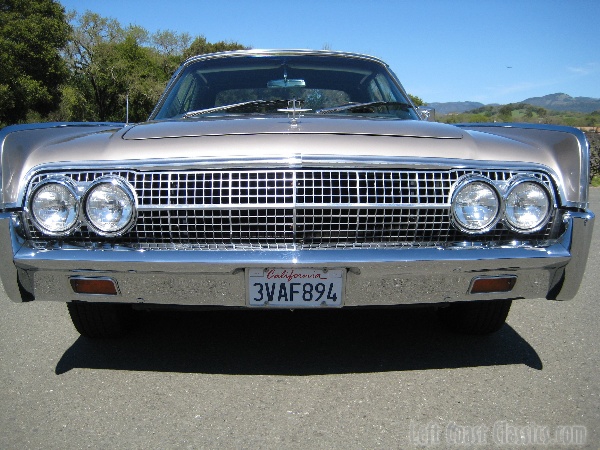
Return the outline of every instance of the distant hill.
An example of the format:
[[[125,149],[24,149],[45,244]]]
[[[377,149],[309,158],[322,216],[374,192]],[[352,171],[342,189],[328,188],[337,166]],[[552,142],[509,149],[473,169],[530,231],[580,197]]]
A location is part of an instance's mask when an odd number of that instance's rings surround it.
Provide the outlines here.
[[[557,93],[538,97],[534,97],[526,99],[521,103],[525,103],[551,110],[564,111],[573,111],[577,112],[590,113],[594,111],[600,110],[600,99],[598,99],[587,97],[572,97],[563,93]]]
[[[563,93],[557,93],[539,97],[532,97],[516,103],[523,103],[545,108],[545,109],[559,111],[569,111],[585,113],[589,113],[600,110],[600,99],[587,97],[572,97]],[[435,109],[437,114],[442,115],[453,113],[462,113],[480,108],[487,105],[478,102],[464,101],[462,102],[430,102],[426,104]],[[490,106],[498,106],[496,103]]]
[[[434,108],[437,114],[445,115],[452,113],[461,113],[475,109],[485,106],[484,104],[478,102],[464,101],[462,102],[433,102],[427,103],[427,106]]]

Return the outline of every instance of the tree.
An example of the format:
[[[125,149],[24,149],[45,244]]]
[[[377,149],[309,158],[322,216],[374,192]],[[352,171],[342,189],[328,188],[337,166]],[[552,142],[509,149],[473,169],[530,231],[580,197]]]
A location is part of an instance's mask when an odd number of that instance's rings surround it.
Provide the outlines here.
[[[73,32],[66,53],[66,57],[71,73],[70,83],[81,96],[86,107],[77,111],[67,110],[68,116],[62,120],[108,120],[118,100],[111,92],[115,87],[115,78],[117,74],[113,67],[106,66],[112,46],[125,39],[125,33],[117,20],[104,18],[97,14],[89,11],[80,16],[72,14],[70,18],[73,25]],[[125,117],[123,112],[120,121]]]
[[[2,0],[0,4],[0,125],[24,122],[30,112],[40,115],[46,115],[58,106],[60,99],[60,87],[68,75],[65,63],[59,54],[67,42],[69,27],[62,6],[55,0]]]
[[[161,56],[158,49],[149,45],[153,41],[144,27],[130,26],[124,30],[117,20],[104,18],[95,13],[87,12],[81,16],[73,16],[73,34],[66,53],[72,75],[70,83],[87,107],[76,109],[71,101],[76,95],[64,96],[63,109],[67,116],[63,120],[125,121],[126,117],[126,98],[130,101],[130,120],[135,121],[145,120],[159,97],[171,73],[165,66],[165,57]]]
[[[169,30],[157,31],[151,38],[153,46],[158,52],[161,58],[163,71],[167,77],[170,77],[171,75],[183,61],[185,53],[189,47],[192,40],[190,35],[186,33],[179,34]]]
[[[408,94],[411,100],[416,107],[417,105],[417,107],[426,105],[420,97],[409,94]]]
[[[511,104],[504,105],[500,107],[498,111],[500,120],[504,122],[511,122],[512,120],[512,113],[515,108],[515,105],[511,103]]]
[[[226,42],[224,41],[220,41],[213,43],[208,42],[204,36],[199,36],[194,40],[190,46],[184,53],[184,57],[187,58],[192,56],[204,54],[224,51],[239,50],[247,48],[237,42],[231,41]]]
[[[73,33],[65,54],[71,73],[69,86],[63,90],[64,94],[60,110],[61,120],[72,121],[125,121],[126,98],[129,98],[129,120],[135,122],[145,120],[158,100],[167,82],[174,71],[188,55],[244,48],[240,44],[233,42],[210,43],[201,35],[190,44],[192,38],[186,33],[180,34],[170,31],[159,31],[151,36],[143,27],[133,26],[123,28],[117,20],[103,17],[89,11],[81,15],[71,14],[70,20],[73,25]]]

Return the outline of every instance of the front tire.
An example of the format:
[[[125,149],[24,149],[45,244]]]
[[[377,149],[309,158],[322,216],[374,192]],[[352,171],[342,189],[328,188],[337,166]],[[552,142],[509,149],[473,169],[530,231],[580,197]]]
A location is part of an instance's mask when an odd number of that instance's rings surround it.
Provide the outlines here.
[[[111,338],[123,336],[129,331],[131,323],[131,315],[132,311],[129,305],[106,303],[70,302],[66,304],[74,326],[81,335],[91,338]]]
[[[479,301],[454,303],[447,307],[438,310],[438,315],[440,319],[445,326],[453,331],[466,334],[479,335],[483,335],[493,333],[497,331],[504,325],[513,300],[492,300],[490,301]]]

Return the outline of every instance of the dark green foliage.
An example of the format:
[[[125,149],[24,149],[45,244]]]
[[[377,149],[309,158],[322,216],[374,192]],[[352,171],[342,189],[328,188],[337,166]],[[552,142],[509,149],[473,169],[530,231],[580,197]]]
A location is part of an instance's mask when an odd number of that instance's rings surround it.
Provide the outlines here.
[[[225,51],[239,50],[248,48],[236,42],[231,41],[229,42],[220,41],[215,43],[208,42],[204,36],[198,36],[192,43],[189,48],[184,51],[184,59],[192,56],[211,53]]]
[[[408,94],[410,98],[414,105],[418,107],[420,106],[424,106],[425,104],[421,98],[420,97],[409,94]]]
[[[586,133],[587,138],[590,145],[590,152],[591,160],[590,164],[591,174],[592,177],[600,177],[600,133]]]
[[[68,74],[65,62],[61,57],[59,52],[66,44],[69,33],[69,29],[62,6],[55,0],[2,0],[0,4],[0,125],[27,121],[28,114],[39,115],[46,115],[57,107],[60,100],[60,86],[66,79]]]
[[[136,122],[146,120],[175,69],[189,56],[219,51],[241,49],[245,47],[235,42],[209,42],[202,35],[193,40],[191,36],[170,31],[160,31],[152,35],[138,25],[123,28],[117,20],[104,17],[89,11],[81,15],[70,13],[67,17],[57,0],[0,0],[0,127],[14,123],[38,121],[125,121],[127,98],[129,99],[129,121]]]

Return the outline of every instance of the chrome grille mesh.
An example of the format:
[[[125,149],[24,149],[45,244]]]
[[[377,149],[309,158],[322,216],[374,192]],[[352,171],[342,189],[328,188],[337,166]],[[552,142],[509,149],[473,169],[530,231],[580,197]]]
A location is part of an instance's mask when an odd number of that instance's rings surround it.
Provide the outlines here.
[[[271,170],[233,170],[160,172],[112,171],[94,171],[61,173],[84,185],[101,176],[112,174],[127,179],[136,191],[139,207],[138,219],[134,228],[125,235],[115,238],[101,238],[83,226],[71,236],[62,240],[68,243],[108,243],[149,249],[172,248],[186,249],[277,248],[328,248],[429,246],[468,241],[491,243],[524,239],[500,225],[483,236],[471,236],[460,233],[450,223],[449,198],[452,185],[464,174],[478,173],[500,182],[510,179],[517,172],[468,170],[430,170],[298,169],[275,169]],[[546,228],[526,238],[532,242],[551,238],[553,226],[552,220]],[[32,240],[44,242],[44,238],[30,223],[28,229]],[[553,190],[549,177],[543,173],[533,174]],[[40,174],[31,181],[31,190],[49,174]]]

